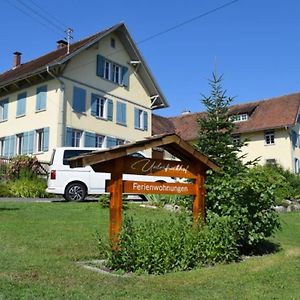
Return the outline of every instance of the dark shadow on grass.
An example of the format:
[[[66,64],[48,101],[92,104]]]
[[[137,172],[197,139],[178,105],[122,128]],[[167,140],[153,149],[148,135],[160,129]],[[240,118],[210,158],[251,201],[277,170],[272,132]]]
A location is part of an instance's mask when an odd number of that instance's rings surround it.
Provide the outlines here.
[[[0,212],[3,211],[16,211],[21,209],[19,208],[6,208],[0,207]]]
[[[260,256],[264,255],[271,254],[278,252],[282,249],[280,244],[276,243],[274,243],[268,240],[263,240],[265,241],[262,241],[256,245],[252,247],[242,249],[242,254],[250,256]]]

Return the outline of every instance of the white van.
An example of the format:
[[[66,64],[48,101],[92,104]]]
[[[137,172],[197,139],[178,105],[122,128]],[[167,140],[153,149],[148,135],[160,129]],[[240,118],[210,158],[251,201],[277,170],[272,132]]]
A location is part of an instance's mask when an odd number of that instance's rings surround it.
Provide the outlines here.
[[[53,150],[51,164],[49,169],[48,182],[46,192],[50,193],[63,195],[64,198],[68,201],[81,201],[85,199],[86,195],[91,194],[89,195],[105,194],[105,181],[110,178],[110,173],[105,173],[95,172],[90,166],[75,168],[71,168],[69,165],[68,159],[82,154],[102,150],[98,148],[62,147]],[[169,177],[160,177],[137,175],[124,175],[123,179],[128,180],[153,181],[166,182],[174,182],[176,181]],[[133,154],[133,156],[145,157],[142,153],[138,152]]]

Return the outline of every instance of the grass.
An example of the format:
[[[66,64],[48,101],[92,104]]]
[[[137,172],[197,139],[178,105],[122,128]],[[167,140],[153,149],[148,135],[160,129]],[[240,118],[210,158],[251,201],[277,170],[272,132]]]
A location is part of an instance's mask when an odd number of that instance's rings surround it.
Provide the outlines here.
[[[183,299],[299,299],[300,281],[300,213],[282,214],[282,220],[283,230],[274,237],[272,241],[281,244],[281,249],[278,253],[248,258],[242,262],[190,271],[157,276],[114,277],[93,272],[82,268],[73,262],[80,260],[98,258],[97,247],[97,237],[98,233],[106,235],[108,231],[108,210],[100,208],[98,203],[19,203],[7,202],[0,204],[0,299]],[[130,206],[128,213],[135,214],[141,218],[160,218],[165,216],[164,211],[138,208]]]

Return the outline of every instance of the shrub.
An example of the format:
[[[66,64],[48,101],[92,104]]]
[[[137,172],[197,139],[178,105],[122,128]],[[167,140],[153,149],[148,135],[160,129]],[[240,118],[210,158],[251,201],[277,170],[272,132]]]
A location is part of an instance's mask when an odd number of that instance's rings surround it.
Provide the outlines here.
[[[280,228],[279,217],[273,208],[275,203],[275,185],[271,185],[264,173],[258,172],[253,169],[233,177],[227,174],[216,174],[208,178],[207,187],[207,192],[206,205],[208,210],[212,211],[218,215],[228,217],[231,223],[232,229],[235,233],[240,250],[245,251],[256,246],[263,240],[271,236],[276,230]]]
[[[300,178],[296,175],[287,170],[284,170],[281,166],[275,165],[265,165],[263,166],[257,166],[252,169],[251,172],[256,174],[263,180],[269,183],[269,185],[273,186],[274,190],[275,204],[280,205],[286,199],[290,199],[294,197],[298,194],[297,189],[297,184],[300,185]]]
[[[45,180],[37,177],[28,178],[24,177],[22,177],[22,178],[11,181],[7,184],[7,187],[10,195],[12,196],[24,198],[33,198],[37,197],[42,198],[48,197],[48,195],[45,191],[47,184]]]
[[[10,196],[10,192],[8,186],[5,182],[0,182],[0,197],[8,197]]]
[[[163,274],[171,271],[188,270],[208,264],[214,264],[220,262],[229,262],[236,259],[238,255],[235,238],[230,229],[230,224],[225,216],[221,218],[214,215],[210,215],[208,225],[200,224],[197,228],[193,228],[190,215],[180,213],[159,221],[158,220],[152,221],[146,220],[142,223],[136,224],[133,219],[125,216],[119,242],[118,250],[113,250],[100,242],[100,249],[101,253],[105,252],[107,256],[107,266],[113,270],[121,270],[127,272],[132,272],[154,274]]]
[[[13,158],[12,158],[7,168],[7,174],[9,179],[25,178],[29,178],[34,177],[38,174],[38,171],[40,166],[38,161],[36,157],[34,157],[23,155],[19,155]]]

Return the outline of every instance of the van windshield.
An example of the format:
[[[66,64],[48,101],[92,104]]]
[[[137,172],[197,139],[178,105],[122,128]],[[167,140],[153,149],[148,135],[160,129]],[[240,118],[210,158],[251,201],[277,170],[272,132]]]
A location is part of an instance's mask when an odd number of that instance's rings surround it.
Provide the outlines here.
[[[92,150],[85,150],[73,149],[75,150],[71,149],[73,150],[66,150],[64,151],[63,160],[63,165],[69,165],[69,163],[68,159],[74,157],[79,156],[79,155],[92,152]]]

